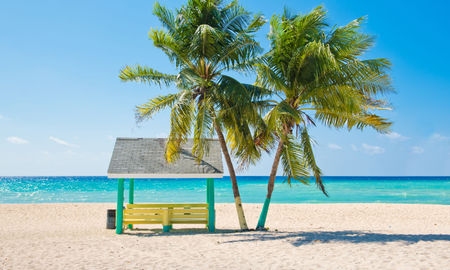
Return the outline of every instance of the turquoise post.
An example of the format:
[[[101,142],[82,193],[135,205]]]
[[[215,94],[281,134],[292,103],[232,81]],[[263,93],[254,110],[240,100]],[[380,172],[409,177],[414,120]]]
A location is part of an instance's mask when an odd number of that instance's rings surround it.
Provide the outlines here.
[[[214,179],[212,178],[208,178],[207,181],[207,198],[209,217],[208,228],[209,232],[215,232],[215,210],[214,191]]]
[[[124,179],[122,178],[120,179],[118,179],[118,190],[117,199],[116,218],[116,234],[122,234],[123,230],[123,210],[124,190]]]
[[[129,184],[129,199],[128,197],[129,204],[133,204],[134,202],[134,179],[131,178]],[[129,229],[132,229],[134,225],[130,224],[128,226]]]
[[[209,208],[210,196],[209,192],[210,188],[210,180],[209,182],[207,178],[206,185],[207,183],[206,192],[206,202],[208,205],[208,210]],[[209,219],[209,209],[208,211],[208,221]],[[206,228],[209,228],[209,225],[206,225]]]
[[[264,229],[265,223],[267,216],[268,211],[270,202],[270,198],[266,197],[266,199],[264,203],[262,211],[257,225],[257,229]]]
[[[209,179],[207,179],[207,183],[205,184],[207,184],[206,191],[206,203],[209,204],[210,196],[209,192],[210,188],[210,183]]]

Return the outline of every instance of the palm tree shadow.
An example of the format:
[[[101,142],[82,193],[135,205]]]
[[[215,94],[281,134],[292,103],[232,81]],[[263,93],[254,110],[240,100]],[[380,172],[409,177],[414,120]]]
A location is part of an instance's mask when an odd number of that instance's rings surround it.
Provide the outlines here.
[[[232,240],[221,242],[223,243],[246,242],[259,241],[286,240],[295,246],[299,246],[318,243],[375,243],[384,244],[390,242],[401,242],[405,244],[413,244],[422,241],[432,242],[433,241],[450,241],[450,234],[394,234],[374,233],[362,231],[355,231],[347,230],[345,231],[328,231],[306,232],[269,232],[258,234],[241,234],[238,236],[245,236],[245,239]]]

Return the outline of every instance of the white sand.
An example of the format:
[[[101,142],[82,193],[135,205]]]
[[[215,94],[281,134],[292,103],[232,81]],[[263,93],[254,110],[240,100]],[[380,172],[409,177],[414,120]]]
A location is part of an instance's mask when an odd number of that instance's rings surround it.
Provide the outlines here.
[[[0,269],[286,269],[450,269],[450,206],[434,205],[350,204],[271,204],[267,224],[271,230],[267,232],[233,232],[238,226],[233,204],[218,204],[217,209],[217,233],[209,234],[202,229],[190,230],[180,230],[164,235],[158,225],[157,230],[143,230],[115,236],[114,230],[105,230],[107,208],[114,208],[114,204],[36,204],[32,205],[0,205]],[[261,206],[254,204],[245,204],[245,208],[249,225],[255,227]]]

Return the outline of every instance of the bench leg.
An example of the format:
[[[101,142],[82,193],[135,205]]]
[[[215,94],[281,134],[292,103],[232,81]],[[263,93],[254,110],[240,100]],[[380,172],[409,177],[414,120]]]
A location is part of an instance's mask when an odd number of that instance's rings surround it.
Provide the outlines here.
[[[169,232],[171,228],[171,225],[169,221],[170,219],[170,213],[169,209],[164,209],[163,216],[163,232]]]

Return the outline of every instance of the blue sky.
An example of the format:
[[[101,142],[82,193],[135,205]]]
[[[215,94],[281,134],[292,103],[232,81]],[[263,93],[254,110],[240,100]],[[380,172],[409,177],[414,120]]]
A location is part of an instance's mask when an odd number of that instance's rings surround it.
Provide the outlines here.
[[[22,1],[3,1],[0,13],[0,175],[105,175],[115,137],[159,137],[168,135],[168,113],[161,113],[153,120],[137,125],[134,119],[134,107],[149,98],[173,90],[131,83],[122,83],[117,76],[120,68],[127,64],[145,64],[165,72],[173,72],[173,67],[162,53],[154,47],[147,37],[148,29],[161,26],[152,14],[153,1]],[[280,13],[285,5],[295,12],[304,13],[323,3],[329,12],[329,23],[341,25],[367,14],[369,18],[365,31],[377,35],[377,45],[367,56],[390,58],[393,63],[392,75],[397,93],[388,97],[396,110],[383,114],[394,121],[393,132],[389,135],[380,135],[373,131],[339,131],[319,126],[311,132],[317,143],[315,150],[318,161],[325,175],[450,175],[450,87],[448,11],[449,5],[446,1],[410,1],[406,4],[402,1],[240,1],[249,10],[262,13],[268,18],[275,13]],[[272,160],[269,154],[258,165],[238,174],[242,175],[268,175]],[[269,28],[267,24],[256,37],[267,51],[269,45],[265,37]],[[179,7],[185,1],[167,1],[167,7]],[[244,82],[253,83],[253,77],[240,77]]]

